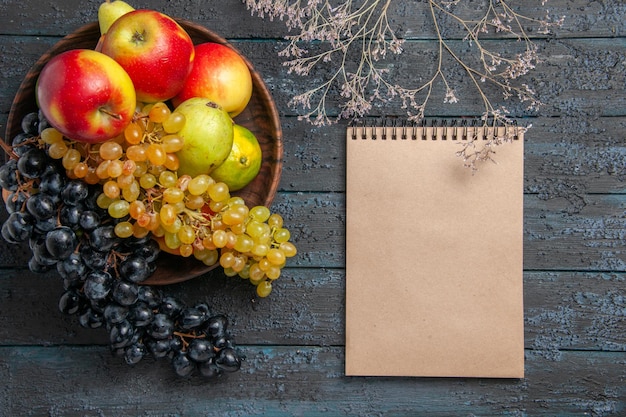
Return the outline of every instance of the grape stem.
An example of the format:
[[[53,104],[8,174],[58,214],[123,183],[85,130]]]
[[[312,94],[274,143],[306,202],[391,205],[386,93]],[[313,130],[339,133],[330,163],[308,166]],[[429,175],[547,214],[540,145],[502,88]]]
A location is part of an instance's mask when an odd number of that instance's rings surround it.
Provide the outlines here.
[[[177,336],[180,338],[183,345],[183,350],[186,350],[190,343],[186,340],[187,338],[192,339],[197,339],[205,337],[205,335],[203,334],[181,333],[183,332],[173,331],[173,335]]]
[[[11,159],[19,159],[18,155],[14,152],[13,147],[9,145],[0,137],[0,146]]]

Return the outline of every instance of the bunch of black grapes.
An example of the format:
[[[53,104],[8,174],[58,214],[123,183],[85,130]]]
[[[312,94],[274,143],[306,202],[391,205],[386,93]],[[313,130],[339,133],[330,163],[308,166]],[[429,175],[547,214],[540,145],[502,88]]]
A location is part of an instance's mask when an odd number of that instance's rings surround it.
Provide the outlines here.
[[[114,231],[115,224],[126,219],[113,219],[95,203],[102,186],[88,184],[80,180],[69,178],[61,164],[48,156],[45,147],[37,138],[48,125],[39,112],[26,114],[22,121],[22,131],[14,137],[10,147],[4,146],[10,158],[0,168],[0,185],[5,191],[5,206],[9,214],[1,229],[2,236],[8,242],[18,244],[28,243],[32,253],[28,266],[31,271],[41,273],[56,269],[62,279],[63,291],[58,302],[61,312],[77,316],[80,324],[87,328],[104,328],[108,332],[111,352],[123,357],[128,364],[136,364],[146,356],[169,359],[176,374],[184,377],[198,374],[207,377],[213,377],[240,369],[242,358],[235,347],[228,330],[228,319],[224,314],[213,314],[204,301],[190,307],[177,298],[165,294],[157,287],[141,284],[154,272],[160,247],[152,238],[118,238]]]

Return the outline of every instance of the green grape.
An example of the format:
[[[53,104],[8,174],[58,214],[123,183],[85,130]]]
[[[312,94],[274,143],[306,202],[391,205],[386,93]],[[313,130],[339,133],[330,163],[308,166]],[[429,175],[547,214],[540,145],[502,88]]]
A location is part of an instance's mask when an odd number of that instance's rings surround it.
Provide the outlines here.
[[[129,203],[124,200],[114,200],[108,207],[108,212],[111,217],[116,218],[122,218],[129,214]]]
[[[267,221],[270,216],[271,213],[269,208],[268,208],[264,206],[260,205],[254,207],[250,210],[250,214],[254,220],[259,221],[257,222],[263,223]]]
[[[217,202],[227,200],[230,196],[228,187],[225,183],[221,182],[217,182],[209,186],[208,190],[209,196],[212,200]]]
[[[163,191],[163,201],[166,203],[177,203],[183,201],[185,197],[185,192],[180,189],[174,186],[170,186]]]
[[[255,245],[254,240],[249,236],[245,234],[241,234],[237,236],[237,241],[235,244],[234,249],[241,253],[245,253],[251,251]]]
[[[269,296],[272,290],[272,285],[271,281],[262,281],[257,285],[256,289],[257,295],[262,298]]]
[[[154,187],[157,183],[156,177],[153,174],[149,173],[145,173],[140,177],[139,182],[140,186],[144,189],[148,189]]]
[[[282,217],[278,214],[276,213],[272,213],[267,220],[268,223],[270,227],[275,228],[281,228],[283,225],[283,221]]]
[[[180,247],[181,243],[176,233],[173,233],[165,232],[164,236],[164,241],[166,246],[171,249],[176,249]]]
[[[274,265],[282,265],[285,263],[286,259],[285,255],[282,250],[281,250],[277,248],[273,248],[268,251],[268,252],[266,256],[266,259]]]
[[[288,229],[284,228],[278,228],[274,233],[274,238],[277,243],[282,243],[287,242],[290,238],[290,233]]]
[[[192,226],[188,225],[183,225],[177,232],[179,239],[180,240],[182,244],[191,244],[195,241],[196,237],[195,231],[194,230]]]
[[[214,183],[213,179],[209,175],[201,174],[191,179],[187,187],[188,192],[192,195],[197,196],[204,194],[207,191],[208,187]]]
[[[134,232],[135,232],[134,227],[130,222],[125,221],[119,223],[115,225],[114,230],[115,233],[118,237],[123,238],[127,238],[131,236],[133,236]]]
[[[162,187],[168,188],[175,187],[178,179],[176,174],[174,172],[168,171],[164,171],[160,173],[159,178],[159,182]]]
[[[293,243],[289,242],[284,242],[279,245],[279,249],[282,250],[286,257],[289,258],[295,256],[297,253],[297,249],[295,245]]]

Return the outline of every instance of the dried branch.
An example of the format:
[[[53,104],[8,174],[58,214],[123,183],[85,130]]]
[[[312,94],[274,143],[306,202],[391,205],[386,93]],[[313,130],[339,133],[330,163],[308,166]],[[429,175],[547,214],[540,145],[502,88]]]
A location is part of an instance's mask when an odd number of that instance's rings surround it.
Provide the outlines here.
[[[496,106],[486,92],[485,85],[490,84],[500,91],[504,99],[516,99],[525,104],[527,110],[536,110],[541,104],[532,88],[518,80],[535,68],[539,60],[538,49],[527,33],[525,26],[536,27],[538,33],[546,33],[562,24],[563,19],[552,20],[547,10],[545,17],[538,19],[523,15],[515,11],[506,0],[485,0],[485,6],[477,19],[469,20],[454,13],[461,0],[428,0],[425,12],[431,17],[437,40],[437,65],[426,81],[417,86],[400,85],[392,80],[388,69],[381,63],[390,55],[402,54],[404,40],[397,37],[388,20],[388,13],[392,0],[338,0],[340,4],[333,6],[329,0],[242,0],[254,15],[282,20],[293,34],[286,37],[288,44],[278,55],[285,57],[289,73],[305,76],[311,75],[320,64],[330,62],[335,64],[326,80],[307,91],[293,97],[289,102],[290,106],[300,109],[299,118],[317,125],[327,125],[343,119],[353,119],[368,115],[374,102],[385,103],[396,100],[405,108],[409,121],[418,122],[424,118],[435,87],[439,85],[445,88],[444,103],[457,103],[460,99],[448,73],[450,62],[459,67],[474,87],[483,104],[483,120],[487,123],[511,124],[506,107]],[[491,49],[481,37],[487,34],[505,36],[523,43],[523,52],[506,55]],[[445,38],[441,25],[443,21],[456,25],[465,33],[464,40],[471,46],[471,53],[462,56],[454,50],[452,40]],[[472,166],[476,160],[488,160],[491,156],[489,149],[496,144],[489,143],[484,151],[473,150],[474,143],[459,153]],[[339,94],[340,110],[337,116],[329,116],[326,103]],[[305,48],[316,41],[323,43],[313,52]],[[357,62],[349,58],[356,52]]]

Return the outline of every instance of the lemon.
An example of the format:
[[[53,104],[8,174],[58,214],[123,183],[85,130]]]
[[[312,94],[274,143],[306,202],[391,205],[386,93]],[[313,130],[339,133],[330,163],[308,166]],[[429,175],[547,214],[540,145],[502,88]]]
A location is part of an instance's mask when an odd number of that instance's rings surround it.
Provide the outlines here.
[[[210,175],[217,181],[225,182],[231,191],[235,191],[241,189],[250,183],[257,175],[260,170],[262,162],[262,151],[258,141],[254,134],[246,128],[240,125],[235,124],[233,127],[233,144],[230,152],[226,160],[212,171]]]

